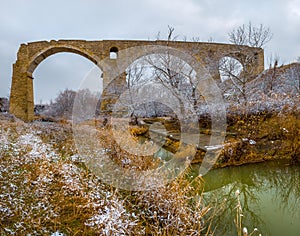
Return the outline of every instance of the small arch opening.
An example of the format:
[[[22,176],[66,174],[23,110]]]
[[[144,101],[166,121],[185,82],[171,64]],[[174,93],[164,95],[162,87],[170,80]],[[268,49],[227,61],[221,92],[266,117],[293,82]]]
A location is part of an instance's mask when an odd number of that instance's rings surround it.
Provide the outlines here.
[[[227,80],[233,80],[238,77],[239,77],[243,70],[243,66],[242,66],[241,62],[234,58],[229,56],[226,56],[222,58],[221,59],[219,62],[219,68],[220,78],[222,82],[226,81]]]
[[[116,47],[112,47],[110,50],[110,59],[113,59],[114,60],[118,58],[118,48]]]

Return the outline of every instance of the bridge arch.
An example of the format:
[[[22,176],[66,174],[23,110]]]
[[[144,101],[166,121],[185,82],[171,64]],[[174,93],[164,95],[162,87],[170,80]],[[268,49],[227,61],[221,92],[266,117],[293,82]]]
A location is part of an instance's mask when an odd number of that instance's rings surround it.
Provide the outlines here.
[[[253,62],[253,76],[257,75],[264,70],[264,58],[263,49],[237,45],[210,43],[166,41],[148,41],[126,40],[108,40],[96,41],[74,40],[52,40],[48,41],[33,42],[26,44],[21,44],[17,56],[17,60],[13,66],[13,70],[10,100],[10,112],[17,117],[27,121],[33,120],[34,111],[33,94],[33,78],[32,74],[38,65],[46,58],[54,54],[62,52],[69,52],[78,54],[90,60],[100,68],[103,73],[103,81],[104,87],[106,82],[110,82],[109,77],[115,78],[113,70],[120,66],[124,67],[128,61],[127,55],[123,55],[124,50],[131,48],[141,48],[146,45],[154,47],[153,52],[155,53],[155,47],[160,46],[165,46],[177,49],[180,51],[185,51],[206,68],[210,67],[209,73],[212,73],[214,78],[216,74],[219,74],[217,65],[221,57],[225,55],[230,55],[241,60],[246,55],[255,55]],[[137,49],[132,61],[146,54],[141,50]],[[110,59],[110,53],[117,53],[117,58],[113,60]]]
[[[86,58],[91,61],[95,64],[97,65],[97,63],[98,59],[92,55],[89,54],[77,48],[72,47],[60,46],[53,46],[45,49],[41,52],[39,52],[35,55],[33,56],[31,61],[29,63],[28,67],[27,72],[32,74],[39,64],[44,60],[52,55],[60,53],[72,53],[80,55]]]

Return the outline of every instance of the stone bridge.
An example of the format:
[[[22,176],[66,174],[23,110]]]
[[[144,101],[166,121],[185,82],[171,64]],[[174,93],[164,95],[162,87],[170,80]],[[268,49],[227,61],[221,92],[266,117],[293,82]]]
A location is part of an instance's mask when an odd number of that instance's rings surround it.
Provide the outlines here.
[[[218,65],[221,58],[228,56],[232,57],[240,61],[247,56],[251,56],[253,60],[251,67],[255,68],[253,71],[253,77],[264,71],[264,54],[263,49],[228,44],[193,42],[169,41],[149,41],[117,40],[87,41],[81,40],[53,40],[49,41],[32,42],[25,44],[21,44],[17,56],[17,60],[13,66],[12,83],[10,97],[10,112],[25,121],[30,121],[34,119],[33,72],[42,61],[53,54],[64,52],[68,52],[78,54],[88,59],[94,63],[102,70],[103,76],[103,84],[105,84],[110,74],[109,70],[118,63],[122,59],[119,53],[130,48],[139,48],[146,46],[160,47],[165,46],[178,50],[183,51],[191,56],[204,67],[208,68],[214,79],[220,79]],[[137,49],[135,59],[149,54],[149,52]],[[130,65],[132,61],[125,62],[125,67]],[[101,63],[105,58],[105,66]]]

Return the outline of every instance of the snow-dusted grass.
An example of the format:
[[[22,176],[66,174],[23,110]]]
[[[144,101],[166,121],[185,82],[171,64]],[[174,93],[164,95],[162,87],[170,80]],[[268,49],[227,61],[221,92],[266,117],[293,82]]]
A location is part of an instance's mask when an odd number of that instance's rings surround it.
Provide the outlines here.
[[[207,217],[204,221],[204,216],[208,216],[207,213],[211,211],[211,207],[203,204],[199,189],[201,189],[201,180],[197,178],[194,182],[195,185],[191,185],[187,178],[182,176],[177,179],[166,186],[142,193],[136,192],[132,194],[130,201],[130,206],[131,210],[145,226],[145,234],[162,235],[205,235],[209,230],[210,219]]]
[[[52,144],[45,144],[40,137],[44,134],[42,129],[38,130],[36,125],[16,124],[6,124],[1,126],[0,151],[1,156],[0,161],[0,172],[1,190],[0,199],[1,233],[14,235],[27,234],[49,234],[58,230],[67,234],[72,235],[78,232],[84,233],[93,232],[122,232],[129,229],[134,223],[130,214],[126,212],[122,201],[110,190],[99,181],[89,174],[87,170],[79,167],[65,157],[62,157],[59,149],[54,149]],[[109,214],[108,210],[114,213],[113,217]],[[102,216],[102,222],[99,221],[99,216]]]
[[[208,229],[203,217],[211,208],[202,205],[201,197],[195,197],[199,191],[199,187],[192,187],[186,179],[180,178],[166,186],[149,191],[141,192],[122,191],[102,183],[100,179],[93,175],[89,171],[81,161],[75,149],[70,125],[64,124],[35,122],[30,124],[20,122],[0,121],[0,235],[143,235],[147,234],[158,235],[197,235],[204,234]],[[121,158],[123,153],[119,153],[115,158]]]
[[[146,191],[128,191],[117,189],[104,183],[89,171],[81,159],[75,148],[71,126],[67,123],[55,123],[35,122],[28,124],[19,121],[5,120],[0,120],[0,235],[201,235],[208,235],[214,230],[209,227],[215,210],[214,206],[205,206],[200,195],[202,187],[199,178],[192,183],[183,175],[165,186]],[[220,165],[224,164],[247,163],[253,160],[285,157],[290,155],[295,161],[299,160],[300,134],[299,109],[290,109],[283,112],[266,113],[242,116],[236,115],[235,119],[229,128],[228,132],[236,135],[228,138],[220,160]],[[100,142],[107,148],[105,153],[116,163],[125,168],[154,169],[159,163],[154,162],[152,157],[146,157],[139,159],[118,147],[110,131],[101,127],[99,138]]]

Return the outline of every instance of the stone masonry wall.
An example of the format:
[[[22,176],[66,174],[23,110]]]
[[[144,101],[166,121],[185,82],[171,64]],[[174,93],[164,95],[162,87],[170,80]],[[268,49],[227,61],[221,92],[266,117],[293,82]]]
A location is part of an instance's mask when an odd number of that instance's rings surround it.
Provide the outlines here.
[[[104,85],[107,80],[106,75],[111,74],[105,70],[99,62],[104,59],[109,57],[111,48],[116,48],[118,52],[134,47],[139,47],[148,45],[157,46],[166,46],[186,52],[207,68],[212,75],[214,79],[219,79],[218,64],[221,57],[230,56],[238,59],[246,55],[254,56],[253,67],[256,68],[253,73],[253,77],[264,71],[264,53],[262,48],[253,48],[246,46],[240,46],[228,44],[209,43],[189,42],[148,41],[120,40],[87,41],[81,40],[52,40],[48,41],[33,42],[26,44],[21,44],[17,56],[17,60],[13,66],[12,84],[10,98],[10,112],[17,117],[30,122],[34,117],[33,79],[32,75],[37,66],[45,59],[51,55],[62,52],[72,52],[84,56],[99,66],[103,73]],[[111,68],[109,64],[113,65],[117,63],[119,58],[112,60],[106,60],[107,68]],[[144,52],[140,52],[141,57]]]

